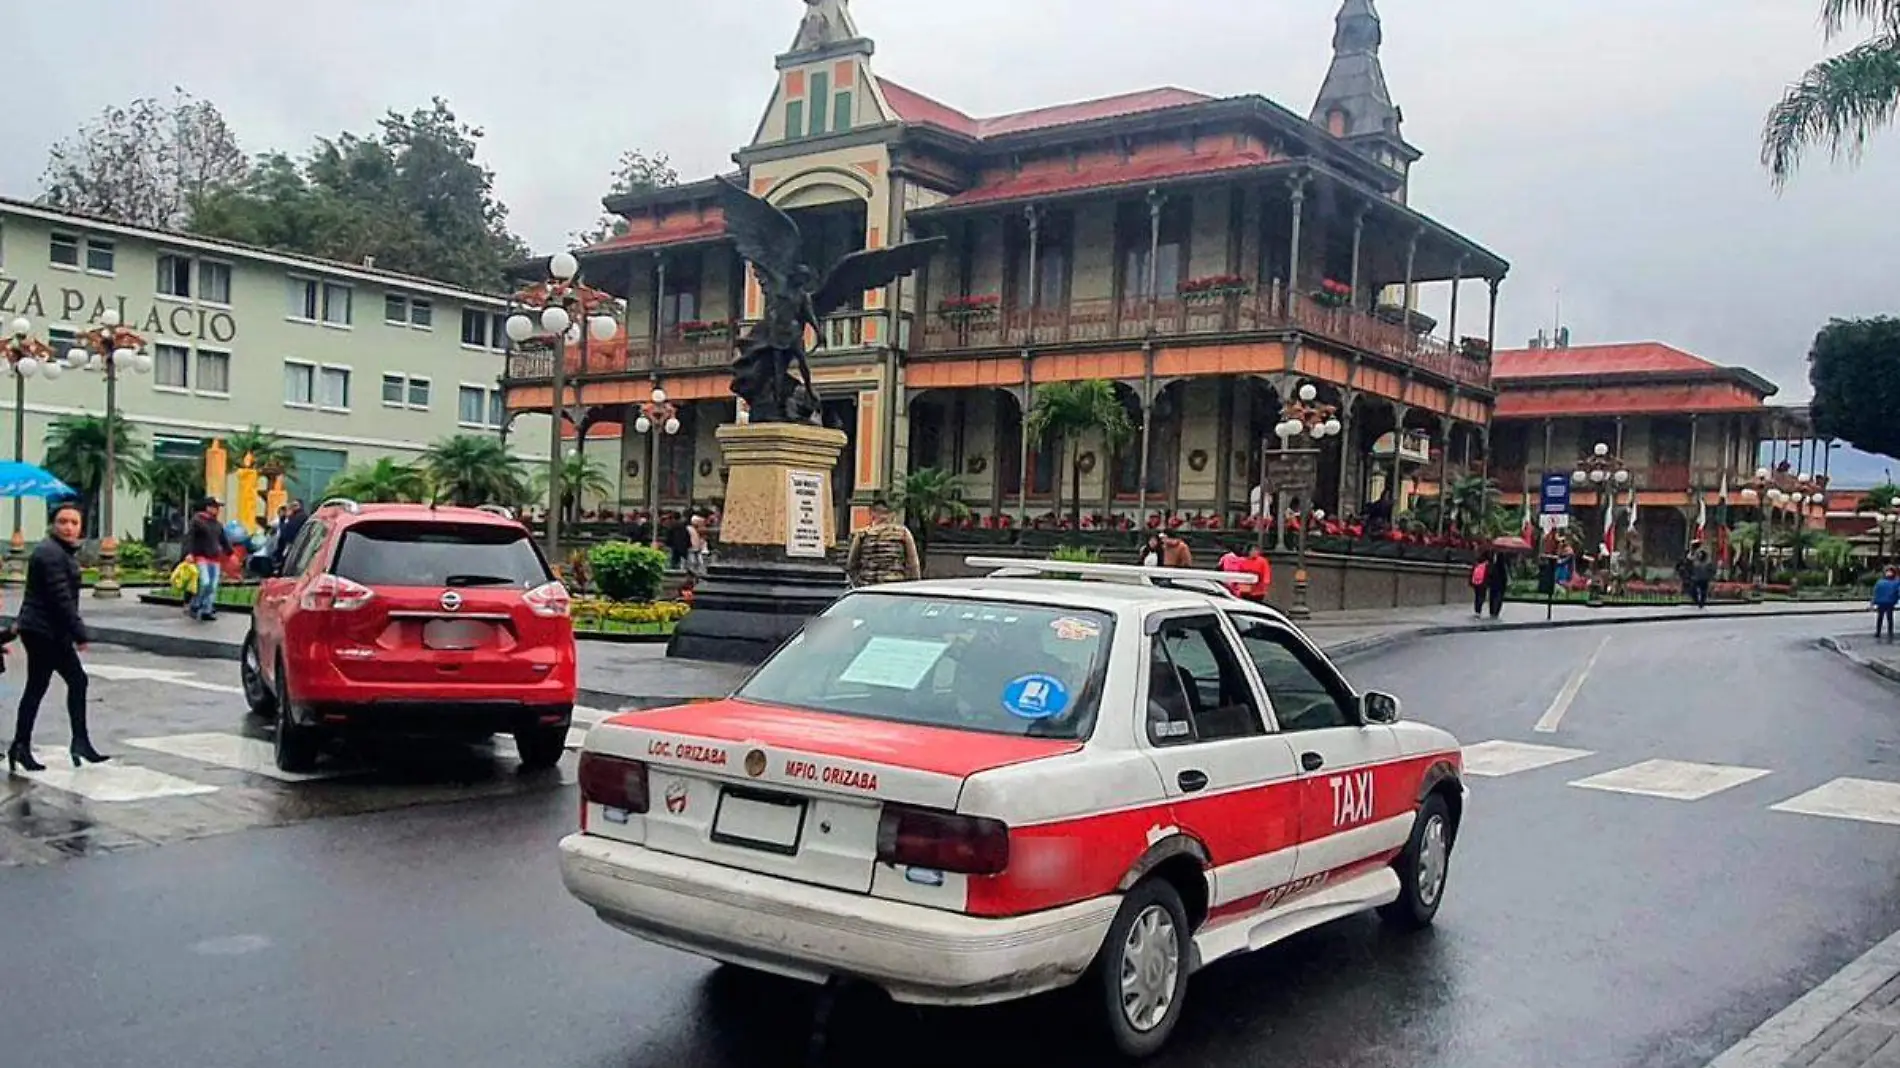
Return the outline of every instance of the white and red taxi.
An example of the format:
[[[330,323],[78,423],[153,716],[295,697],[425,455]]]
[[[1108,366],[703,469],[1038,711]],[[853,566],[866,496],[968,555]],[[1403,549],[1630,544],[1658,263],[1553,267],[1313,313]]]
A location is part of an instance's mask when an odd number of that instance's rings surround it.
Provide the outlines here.
[[[1191,971],[1325,922],[1375,907],[1401,927],[1429,925],[1439,907],[1464,800],[1459,743],[1445,731],[1400,721],[1396,698],[1356,691],[1300,631],[1271,609],[1166,583],[1206,583],[1207,573],[1062,564],[1099,582],[1030,577],[908,583],[857,591],[834,603],[725,701],[618,715],[590,731],[580,760],[581,830],[560,843],[565,884],[609,924],[644,938],[730,963],[812,981],[868,980],[902,1002],[963,1006],[1010,999],[1083,982],[1118,1052],[1139,1057],[1160,1048],[1179,1019]]]

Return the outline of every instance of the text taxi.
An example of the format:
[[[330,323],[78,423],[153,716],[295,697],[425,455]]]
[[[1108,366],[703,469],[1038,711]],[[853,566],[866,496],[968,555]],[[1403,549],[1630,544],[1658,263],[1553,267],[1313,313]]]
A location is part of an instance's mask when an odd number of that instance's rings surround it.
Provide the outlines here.
[[[1016,998],[1081,982],[1115,1049],[1136,1057],[1158,1050],[1180,1018],[1190,973],[1210,962],[1371,907],[1402,927],[1429,925],[1439,907],[1464,800],[1459,746],[1447,732],[1401,721],[1394,697],[1357,693],[1302,634],[1270,609],[1165,584],[1201,574],[1063,564],[1101,582],[1025,577],[889,585],[842,598],[725,701],[616,716],[590,732],[580,761],[581,830],[560,843],[565,885],[610,924],[644,938],[739,965],[817,982],[843,977],[873,982],[899,1001],[963,1006]]]

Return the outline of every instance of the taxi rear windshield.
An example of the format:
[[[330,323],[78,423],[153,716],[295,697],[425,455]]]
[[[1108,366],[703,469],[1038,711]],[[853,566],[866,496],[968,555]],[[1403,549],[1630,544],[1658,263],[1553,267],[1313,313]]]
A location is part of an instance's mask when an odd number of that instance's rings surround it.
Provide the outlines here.
[[[1112,631],[1112,619],[1100,612],[909,595],[856,593],[839,601],[761,667],[736,695],[741,699],[885,720],[1026,737],[1084,740],[1093,728]]]

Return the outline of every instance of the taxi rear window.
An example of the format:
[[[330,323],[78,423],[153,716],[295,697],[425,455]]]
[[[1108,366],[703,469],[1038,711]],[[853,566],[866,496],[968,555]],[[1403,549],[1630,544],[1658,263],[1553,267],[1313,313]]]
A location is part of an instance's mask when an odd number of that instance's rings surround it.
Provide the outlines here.
[[[996,602],[857,592],[840,600],[762,666],[735,695],[742,699],[877,719],[1009,735],[1081,740],[1092,732],[1113,626],[1112,618],[1099,612]]]

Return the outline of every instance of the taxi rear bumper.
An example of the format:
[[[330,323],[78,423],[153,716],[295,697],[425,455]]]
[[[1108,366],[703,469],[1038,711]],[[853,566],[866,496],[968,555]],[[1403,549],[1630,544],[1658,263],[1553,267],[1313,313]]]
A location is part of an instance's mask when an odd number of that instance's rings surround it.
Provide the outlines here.
[[[1119,897],[1104,898],[1020,918],[980,918],[789,881],[577,833],[560,842],[561,872],[568,890],[612,926],[648,940],[707,957],[812,982],[851,977],[882,987],[895,1001],[933,1005],[977,1005],[1014,999],[1073,984],[1091,965],[1119,906]]]

